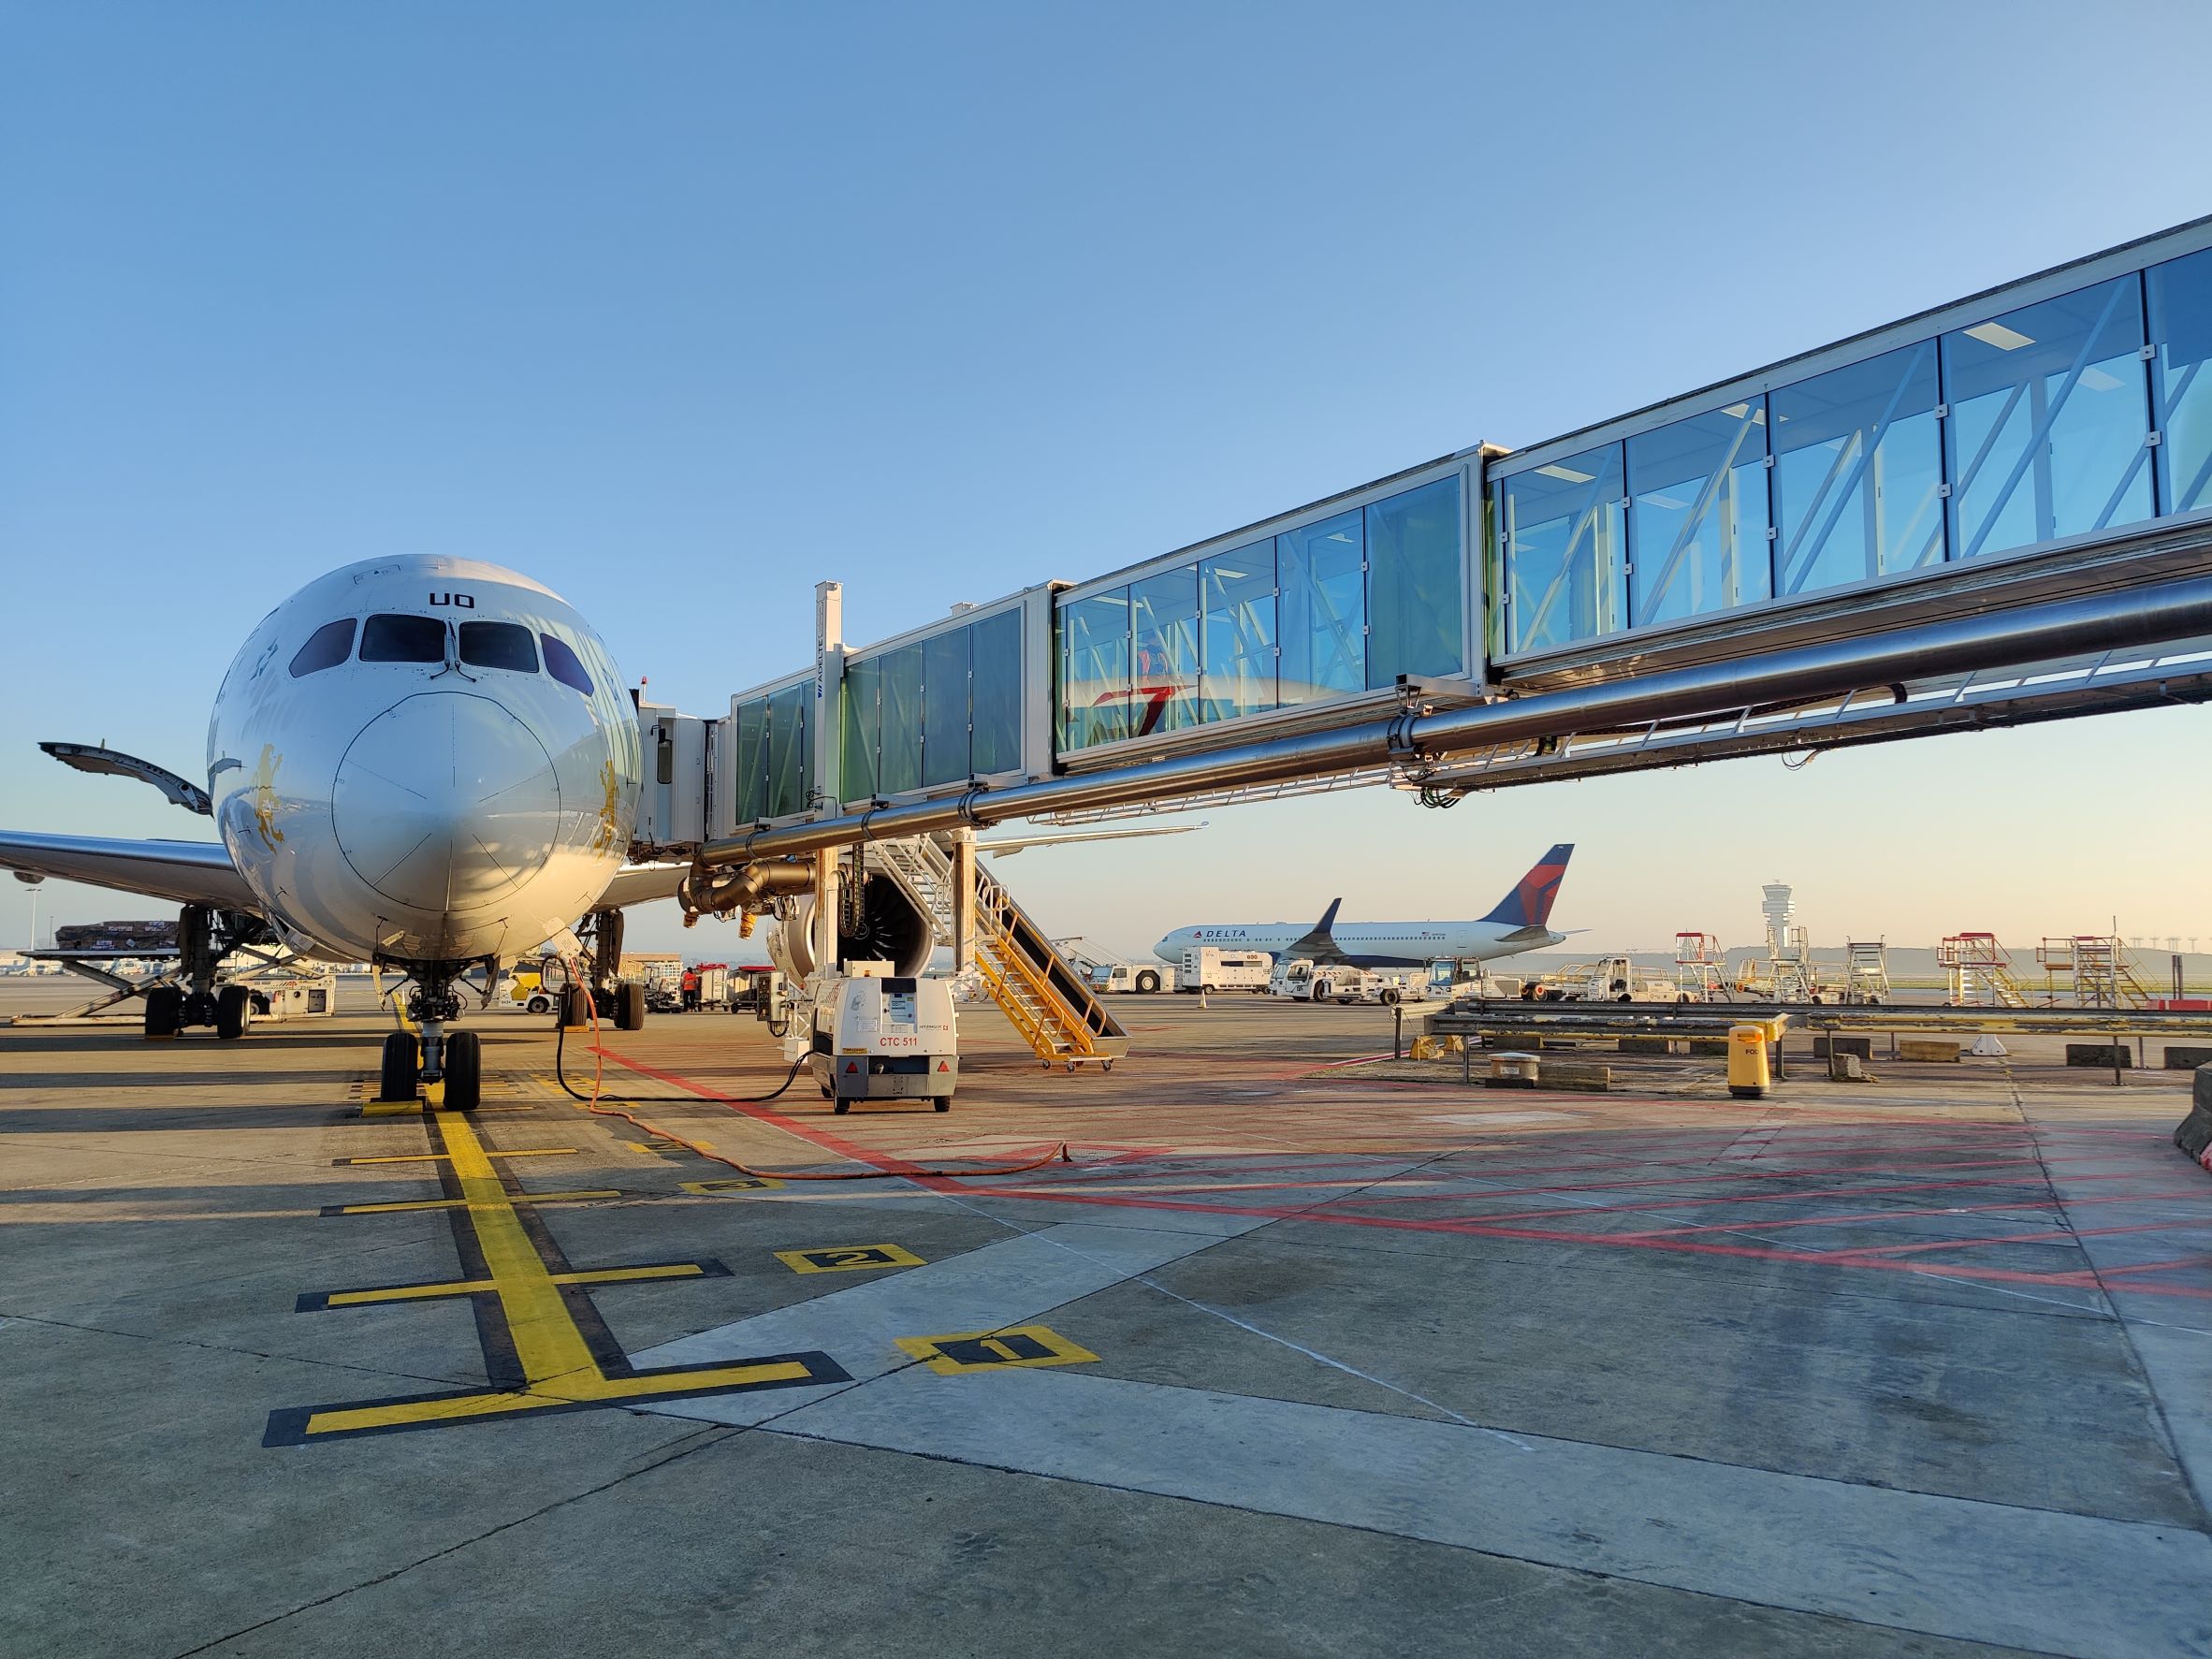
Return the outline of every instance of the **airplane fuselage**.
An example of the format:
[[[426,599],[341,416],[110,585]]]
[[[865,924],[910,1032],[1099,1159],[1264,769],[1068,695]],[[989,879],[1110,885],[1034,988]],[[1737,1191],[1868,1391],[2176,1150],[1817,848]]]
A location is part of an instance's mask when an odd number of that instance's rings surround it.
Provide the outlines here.
[[[1375,968],[1416,967],[1442,958],[1474,961],[1491,960],[1563,943],[1566,935],[1478,920],[1462,922],[1337,924],[1331,934],[1344,958],[1358,966]],[[1312,922],[1195,925],[1173,930],[1155,946],[1155,954],[1168,963],[1180,963],[1185,950],[1200,946],[1268,952],[1279,956],[1315,929]]]
[[[208,787],[224,847],[287,944],[306,954],[408,964],[465,962],[526,951],[564,929],[602,895],[629,849],[642,766],[636,718],[618,669],[596,633],[557,595],[517,573],[469,560],[408,555],[355,564],[314,580],[270,613],[248,637],[221,686],[208,731]]]

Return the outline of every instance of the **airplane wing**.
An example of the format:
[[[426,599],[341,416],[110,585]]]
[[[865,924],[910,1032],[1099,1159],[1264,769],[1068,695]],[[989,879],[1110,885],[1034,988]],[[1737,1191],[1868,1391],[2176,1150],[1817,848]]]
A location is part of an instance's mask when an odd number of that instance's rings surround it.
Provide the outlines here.
[[[71,880],[185,904],[207,905],[228,910],[257,910],[258,903],[222,846],[216,843],[79,837],[0,831],[0,866],[26,876]]]
[[[1182,834],[1207,827],[1206,820],[1195,824],[1052,833],[979,840],[976,845],[979,852],[1011,856],[1029,848],[1128,838],[1134,838]]]
[[[624,868],[615,875],[605,892],[593,909],[620,908],[675,895],[681,882],[690,870],[688,865],[655,865]]]
[[[1341,896],[1332,900],[1313,929],[1288,946],[1282,953],[1284,958],[1307,957],[1317,963],[1330,962],[1349,962],[1349,958],[1333,938],[1332,929],[1342,900]]]

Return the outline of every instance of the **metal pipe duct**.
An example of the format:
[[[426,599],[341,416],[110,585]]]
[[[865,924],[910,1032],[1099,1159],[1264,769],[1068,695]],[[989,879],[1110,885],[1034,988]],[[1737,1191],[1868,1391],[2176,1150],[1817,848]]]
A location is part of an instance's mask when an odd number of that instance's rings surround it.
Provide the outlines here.
[[[1170,757],[1108,770],[764,830],[704,846],[698,859],[708,866],[802,854],[831,846],[997,822],[1041,812],[1102,808],[1445,755],[1489,745],[1839,696],[1858,690],[2186,639],[2212,633],[2212,574],[1913,626],[1889,632],[1448,711],[1423,719],[1400,718]]]
[[[810,865],[764,862],[721,876],[711,876],[696,868],[683,877],[677,894],[686,912],[722,912],[747,905],[757,905],[769,896],[811,892],[815,879]]]

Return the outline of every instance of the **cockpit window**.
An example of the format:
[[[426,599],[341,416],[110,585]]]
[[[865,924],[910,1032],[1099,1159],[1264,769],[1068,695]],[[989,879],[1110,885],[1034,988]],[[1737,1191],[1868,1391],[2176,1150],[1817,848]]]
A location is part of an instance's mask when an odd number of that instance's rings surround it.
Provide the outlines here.
[[[531,632],[518,624],[495,621],[463,621],[458,627],[458,652],[460,662],[466,665],[535,674],[539,665]]]
[[[435,663],[444,662],[446,634],[444,622],[438,618],[406,615],[386,614],[368,617],[362,632],[359,658],[363,662]]]
[[[343,663],[351,652],[357,623],[352,618],[325,624],[314,632],[291,661],[288,670],[293,677],[299,677]]]
[[[556,679],[589,697],[594,691],[593,682],[573,648],[558,637],[548,633],[540,636],[544,649],[546,669]]]

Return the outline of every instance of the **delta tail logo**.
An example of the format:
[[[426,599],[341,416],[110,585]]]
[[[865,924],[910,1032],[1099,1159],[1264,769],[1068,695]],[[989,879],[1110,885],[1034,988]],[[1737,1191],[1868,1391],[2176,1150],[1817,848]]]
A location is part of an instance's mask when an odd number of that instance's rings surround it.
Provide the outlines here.
[[[1555,845],[1526,873],[1510,894],[1482,920],[1520,928],[1540,928],[1547,925],[1573,850],[1571,843]]]

